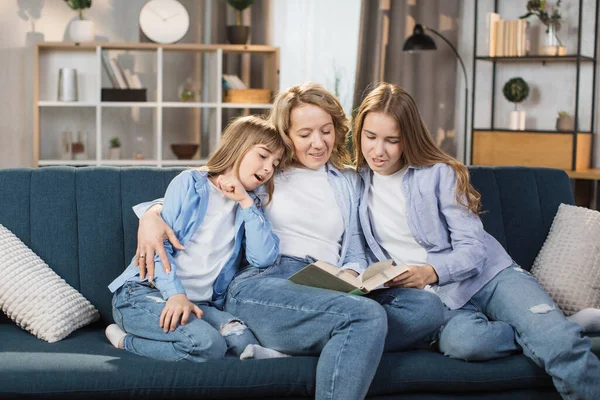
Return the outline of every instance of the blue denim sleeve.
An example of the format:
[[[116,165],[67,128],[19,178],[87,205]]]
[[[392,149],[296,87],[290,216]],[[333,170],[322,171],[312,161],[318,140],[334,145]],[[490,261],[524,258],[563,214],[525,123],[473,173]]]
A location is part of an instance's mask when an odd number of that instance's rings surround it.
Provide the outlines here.
[[[261,210],[255,205],[245,209],[240,209],[240,213],[244,221],[245,229],[245,252],[247,261],[253,266],[258,267],[266,267],[274,264],[279,254],[279,239],[273,231],[270,223]]]
[[[349,184],[349,204],[350,208],[349,212],[350,216],[348,229],[345,233],[348,237],[348,247],[341,269],[351,269],[357,271],[360,275],[367,268],[366,251],[366,242],[360,226],[359,215],[359,205],[361,193],[361,189],[360,178],[354,170],[345,170],[343,175]]]
[[[191,195],[190,192],[195,190],[193,177],[189,171],[184,171],[172,180],[167,189],[164,200],[161,216],[165,221],[175,232],[180,240],[180,233],[175,227],[175,223],[181,215],[184,201]],[[181,282],[177,276],[177,266],[173,256],[174,250],[170,242],[165,240],[164,245],[167,256],[171,265],[171,271],[166,273],[157,253],[154,257],[155,267],[155,285],[160,291],[165,300],[176,294],[185,294],[185,290]]]
[[[453,168],[445,164],[438,164],[438,202],[440,211],[446,223],[452,246],[452,252],[441,254],[430,253],[429,260],[439,277],[439,285],[465,280],[480,273],[485,261],[484,231],[480,217],[456,201],[457,178]]]
[[[146,202],[138,204],[132,207],[134,212],[138,218],[140,218],[153,206],[157,204],[163,204],[164,202],[164,198],[160,198],[149,202]]]

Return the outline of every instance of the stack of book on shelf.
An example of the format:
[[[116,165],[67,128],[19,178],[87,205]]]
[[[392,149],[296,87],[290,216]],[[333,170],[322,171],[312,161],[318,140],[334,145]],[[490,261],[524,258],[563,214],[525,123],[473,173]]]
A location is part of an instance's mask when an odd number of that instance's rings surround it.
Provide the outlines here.
[[[245,83],[236,75],[231,75],[223,74],[222,82],[224,91],[223,94],[223,101],[230,103],[258,103],[265,104],[270,102],[271,95],[271,91],[267,89],[249,89]]]
[[[122,68],[119,64],[116,56],[110,54],[107,50],[102,53],[102,61],[103,67],[109,78],[113,88],[102,88],[102,101],[119,101],[142,102],[146,101],[146,89],[142,85],[138,75],[126,68]]]
[[[503,20],[499,14],[491,12],[487,14],[486,23],[486,41],[489,57],[515,57],[526,56],[530,50],[529,25],[528,21],[524,19],[512,20]]]

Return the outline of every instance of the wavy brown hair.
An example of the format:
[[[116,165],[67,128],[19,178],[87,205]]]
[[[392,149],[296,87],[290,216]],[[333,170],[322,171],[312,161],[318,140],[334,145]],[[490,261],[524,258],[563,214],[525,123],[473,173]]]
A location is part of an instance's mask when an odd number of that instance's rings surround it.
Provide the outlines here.
[[[231,168],[239,180],[239,170],[240,164],[243,158],[254,145],[265,145],[273,154],[283,150],[283,155],[282,159],[286,158],[287,146],[275,127],[269,121],[257,116],[247,116],[235,119],[228,124],[223,134],[218,147],[208,160],[206,166],[201,169],[208,171],[209,175],[214,176],[222,174]],[[265,183],[268,193],[268,201],[261,206],[265,206],[270,203],[274,190],[273,176]]]
[[[275,99],[273,107],[269,115],[270,120],[282,136],[289,150],[286,165],[298,162],[293,150],[293,144],[289,136],[289,131],[291,127],[291,113],[294,108],[309,104],[318,106],[332,117],[335,133],[335,138],[334,147],[329,161],[338,169],[344,168],[344,164],[349,164],[351,157],[345,143],[345,139],[349,131],[349,122],[338,99],[321,85],[309,82],[299,85],[293,86],[278,94]]]
[[[367,163],[361,151],[361,135],[366,115],[370,112],[379,112],[394,118],[399,129],[402,149],[401,162],[402,167],[407,165],[416,166],[431,166],[437,163],[444,163],[450,166],[455,172],[457,179],[456,201],[475,213],[479,213],[481,196],[470,183],[469,172],[465,165],[442,151],[435,143],[421,117],[415,101],[407,91],[396,85],[388,83],[380,83],[363,100],[353,121],[352,139],[356,169],[361,167]]]

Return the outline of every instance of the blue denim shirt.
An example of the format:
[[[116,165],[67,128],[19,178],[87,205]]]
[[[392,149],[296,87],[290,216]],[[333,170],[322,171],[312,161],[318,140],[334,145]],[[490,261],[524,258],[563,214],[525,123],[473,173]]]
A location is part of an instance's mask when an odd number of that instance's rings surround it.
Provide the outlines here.
[[[433,266],[439,278],[438,284],[432,287],[450,309],[459,309],[486,284],[502,270],[512,265],[513,261],[497,240],[485,231],[479,217],[456,202],[455,196],[457,184],[456,175],[451,167],[442,162],[428,167],[409,167],[403,179],[404,192],[406,199],[406,210],[397,210],[406,213],[408,224],[414,238],[427,252],[427,263]],[[362,199],[359,210],[361,226],[367,243],[367,258],[369,263],[390,258],[376,241],[372,232],[368,211],[368,195],[372,171],[366,165],[358,171],[362,181]]]
[[[252,266],[263,267],[271,265],[276,261],[279,250],[279,240],[272,230],[270,224],[255,204],[244,210],[238,204],[236,209],[235,226],[235,244],[233,254],[221,271],[213,285],[213,301],[218,302],[224,298],[228,286],[237,271],[242,253],[240,248],[244,247],[247,260]],[[209,193],[207,172],[195,169],[185,171],[175,177],[168,187],[165,195],[162,213],[162,217],[173,230],[180,243],[185,246],[201,225],[207,210]],[[175,294],[185,294],[184,288],[177,276],[177,266],[174,258],[177,253],[169,241],[165,240],[165,249],[171,265],[171,273],[165,273],[159,257],[155,254],[155,285],[161,292],[165,300]],[[139,267],[135,267],[135,256],[125,271],[108,286],[113,293],[127,281],[134,280],[139,280]],[[153,203],[144,203],[133,208],[140,217]]]
[[[339,261],[337,266],[342,269],[352,269],[360,273],[364,271],[368,265],[365,255],[365,242],[360,227],[358,211],[361,193],[361,189],[360,178],[353,169],[349,168],[339,170],[329,162],[326,166],[329,182],[333,190],[336,201],[344,220],[344,232],[342,238],[342,243]],[[304,190],[310,190],[308,187]]]

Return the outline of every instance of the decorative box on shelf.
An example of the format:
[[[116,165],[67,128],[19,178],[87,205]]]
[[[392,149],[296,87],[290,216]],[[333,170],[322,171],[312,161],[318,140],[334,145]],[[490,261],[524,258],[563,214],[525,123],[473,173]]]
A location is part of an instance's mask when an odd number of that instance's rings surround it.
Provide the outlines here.
[[[229,103],[258,103],[263,104],[270,103],[271,97],[271,90],[265,89],[229,89],[223,91],[223,101]]]
[[[135,89],[128,89],[106,88],[101,88],[101,101],[106,102],[147,102],[147,88]]]
[[[504,166],[513,165],[555,168],[572,171],[573,159],[575,155],[575,171],[590,169],[591,161],[592,134],[588,132],[577,132],[576,137],[576,151],[573,132],[543,131],[532,130],[516,131],[497,129],[493,130],[475,129],[473,137],[472,161],[473,165],[498,166]]]

